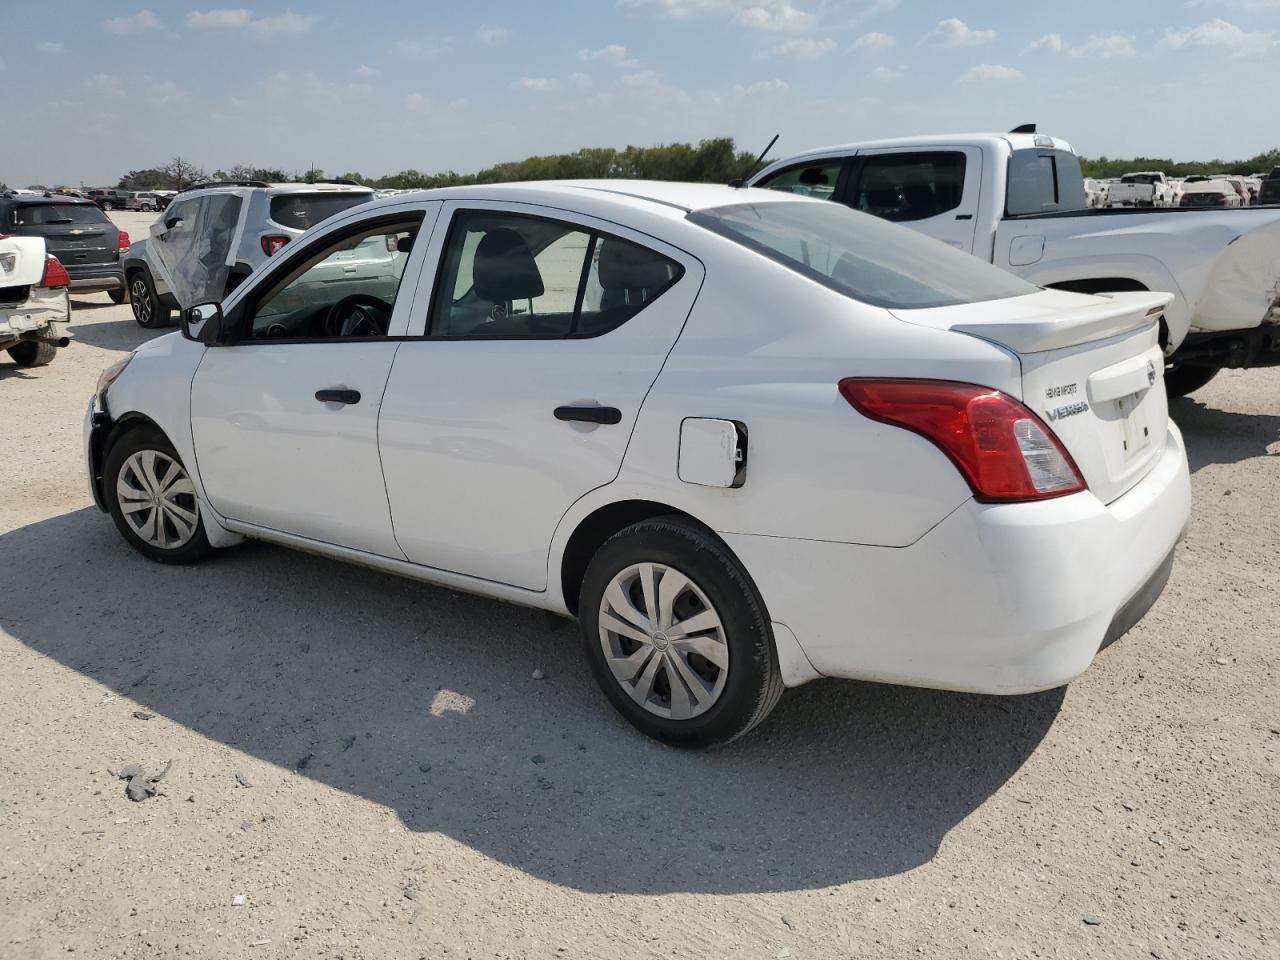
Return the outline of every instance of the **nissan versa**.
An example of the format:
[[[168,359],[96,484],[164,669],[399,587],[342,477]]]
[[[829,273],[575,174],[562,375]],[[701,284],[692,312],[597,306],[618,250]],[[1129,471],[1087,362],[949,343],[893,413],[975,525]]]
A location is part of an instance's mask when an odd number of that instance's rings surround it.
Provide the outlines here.
[[[1092,296],[1042,289],[925,236],[834,204],[768,190],[612,181],[467,187],[396,196],[345,211],[299,237],[225,299],[186,310],[181,333],[155,339],[103,372],[84,427],[93,496],[134,548],[157,562],[191,563],[249,536],[306,549],[386,571],[577,617],[589,665],[613,706],[646,734],[684,747],[716,744],[744,734],[767,715],[784,689],[826,675],[1004,695],[1064,685],[1144,614],[1164,585],[1189,509],[1189,473],[1181,435],[1168,418],[1157,323],[1170,295],[1140,291]],[[380,244],[387,258],[359,255]]]

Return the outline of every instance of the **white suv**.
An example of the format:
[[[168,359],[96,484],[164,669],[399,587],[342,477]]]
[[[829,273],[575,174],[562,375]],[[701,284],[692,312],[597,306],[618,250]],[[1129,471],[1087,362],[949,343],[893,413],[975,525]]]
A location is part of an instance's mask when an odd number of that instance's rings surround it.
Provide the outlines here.
[[[227,299],[185,311],[182,333],[154,339],[104,373],[86,412],[86,446],[93,496],[131,546],[156,562],[189,563],[249,536],[580,619],[586,661],[617,710],[647,734],[684,746],[718,744],[746,732],[770,711],[783,689],[825,675],[1010,695],[1066,684],[1141,617],[1165,584],[1189,509],[1188,465],[1179,432],[1167,415],[1157,323],[1170,295],[1138,291],[1099,297],[1045,290],[925,236],[831,203],[771,191],[688,184],[607,181],[456,188],[388,198],[342,214],[298,240]],[[367,245],[393,251],[391,275],[354,255]]]
[[[171,310],[225,297],[254,270],[303,232],[337,213],[373,199],[372,189],[345,182],[272,184],[256,181],[206,183],[176,194],[150,230],[150,238],[135,242],[123,262],[134,318],[143,327],[165,326],[171,319]]]

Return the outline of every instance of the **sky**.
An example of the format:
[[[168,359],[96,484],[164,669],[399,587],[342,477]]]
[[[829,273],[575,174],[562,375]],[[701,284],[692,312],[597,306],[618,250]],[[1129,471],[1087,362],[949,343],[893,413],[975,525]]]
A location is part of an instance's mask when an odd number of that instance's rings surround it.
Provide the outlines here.
[[[756,152],[778,132],[774,158],[816,146],[900,135],[1001,131],[1030,121],[1090,156],[1168,155],[1179,159],[1243,158],[1280,145],[1280,112],[1273,90],[1280,49],[1280,0],[1077,0],[1073,3],[1000,3],[971,0],[473,0],[469,3],[369,0],[219,7],[153,0],[150,6],[101,0],[0,1],[0,90],[0,183],[109,185],[130,169],[155,166],[178,154],[211,171],[234,164],[381,175],[407,169],[468,172],[501,161],[592,146],[648,145],[726,135]]]

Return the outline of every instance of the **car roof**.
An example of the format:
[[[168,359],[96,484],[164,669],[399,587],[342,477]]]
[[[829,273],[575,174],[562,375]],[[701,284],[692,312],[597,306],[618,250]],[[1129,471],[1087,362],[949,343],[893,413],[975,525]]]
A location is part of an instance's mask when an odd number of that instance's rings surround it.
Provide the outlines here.
[[[97,206],[91,200],[59,194],[0,194],[0,199],[10,200],[18,204],[51,204],[84,205]]]
[[[587,206],[627,207],[669,211],[672,216],[681,217],[692,211],[741,203],[806,202],[823,202],[787,193],[770,190],[732,187],[726,184],[609,179],[595,180],[529,181],[438,188],[385,197],[374,202],[379,206],[397,206],[418,197],[434,200],[486,200],[520,202],[564,206],[581,209]]]
[[[268,183],[256,184],[246,183],[220,183],[193,186],[178,192],[185,199],[191,195],[207,193],[247,193],[261,192],[271,196],[299,193],[367,193],[372,195],[374,188],[353,184],[343,184],[327,182],[307,183]]]
[[[948,147],[991,147],[1004,143],[1012,150],[1033,149],[1051,149],[1068,152],[1074,152],[1070,144],[1062,139],[1042,134],[1022,133],[960,133],[913,136],[852,142],[816,148],[796,153],[770,163],[762,172],[805,160],[852,153],[862,150],[896,148],[936,147],[940,149]]]

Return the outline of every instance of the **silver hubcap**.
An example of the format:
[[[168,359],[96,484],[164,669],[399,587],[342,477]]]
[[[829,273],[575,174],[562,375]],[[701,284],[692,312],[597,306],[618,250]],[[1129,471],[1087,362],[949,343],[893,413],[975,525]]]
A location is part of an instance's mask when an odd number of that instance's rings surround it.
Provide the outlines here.
[[[705,713],[719,700],[726,682],[729,665],[728,646],[722,621],[702,590],[676,568],[655,563],[642,563],[626,568],[611,580],[600,605],[599,624],[600,642],[607,662],[617,682],[635,702],[654,715],[675,720],[687,720]]]
[[[118,502],[125,519],[136,535],[149,545],[163,549],[178,549],[191,540],[198,522],[198,507],[192,482],[181,465],[164,453],[152,450],[142,450],[130,456],[119,473],[116,490]]]

